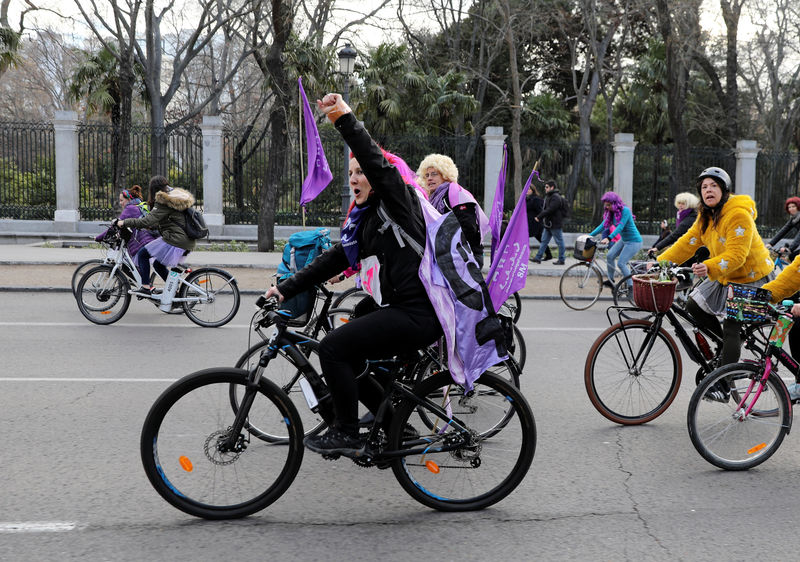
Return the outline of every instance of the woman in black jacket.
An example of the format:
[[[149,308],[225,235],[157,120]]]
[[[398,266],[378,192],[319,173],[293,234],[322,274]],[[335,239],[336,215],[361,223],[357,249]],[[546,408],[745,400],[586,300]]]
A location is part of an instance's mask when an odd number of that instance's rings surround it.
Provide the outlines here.
[[[700,201],[697,195],[687,192],[677,194],[675,198],[674,204],[677,210],[676,227],[673,231],[659,240],[649,251],[649,253],[657,253],[666,247],[670,246],[684,234],[685,234],[697,218],[697,211]]]
[[[327,433],[306,438],[305,444],[310,450],[323,454],[355,455],[364,445],[358,435],[358,400],[375,412],[383,393],[372,381],[357,382],[356,376],[362,372],[367,359],[388,357],[422,348],[433,343],[442,333],[440,324],[418,275],[421,258],[409,244],[400,245],[392,228],[382,228],[384,221],[377,215],[380,201],[394,221],[421,246],[425,246],[426,230],[419,200],[412,187],[406,185],[397,169],[388,162],[379,148],[339,94],[328,94],[316,104],[334,124],[352,151],[349,167],[349,182],[356,202],[342,230],[341,241],[297,273],[266,292],[266,297],[290,298],[361,262],[362,284],[380,306],[375,311],[355,319],[331,332],[322,340],[319,350],[320,363],[333,399],[334,420]]]
[[[789,261],[792,261],[797,254],[798,248],[800,244],[800,198],[796,197],[790,197],[785,202],[785,208],[790,217],[786,223],[767,244],[767,248],[772,249],[782,239],[790,235],[791,231],[796,228],[798,229],[794,239],[789,243],[780,248],[780,251],[785,251],[790,254]]]

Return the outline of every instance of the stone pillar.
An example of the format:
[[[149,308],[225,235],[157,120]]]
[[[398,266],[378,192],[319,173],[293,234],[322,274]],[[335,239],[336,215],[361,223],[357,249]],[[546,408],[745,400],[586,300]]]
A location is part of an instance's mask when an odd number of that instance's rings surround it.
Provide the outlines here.
[[[637,143],[634,139],[634,135],[629,133],[616,133],[612,144],[614,151],[614,168],[613,189],[629,207],[633,205],[633,185],[634,163],[634,151]]]
[[[757,155],[760,149],[757,146],[757,142],[753,140],[739,140],[736,144],[736,152],[735,193],[748,195],[755,200],[756,166]]]
[[[224,223],[223,204],[223,146],[222,137],[223,133],[222,118],[218,116],[204,116],[201,126],[203,145],[202,155],[203,159],[203,215],[211,235],[221,235]]]
[[[53,123],[54,129],[55,153],[56,196],[56,209],[54,219],[54,228],[56,232],[76,232],[79,217],[79,190],[78,145],[77,130],[78,124],[77,113],[73,111],[56,111]]]
[[[486,128],[485,133],[482,137],[484,141],[485,149],[484,199],[484,211],[487,216],[491,216],[492,205],[499,175],[503,164],[503,147],[507,135],[503,134],[503,128],[492,126]]]

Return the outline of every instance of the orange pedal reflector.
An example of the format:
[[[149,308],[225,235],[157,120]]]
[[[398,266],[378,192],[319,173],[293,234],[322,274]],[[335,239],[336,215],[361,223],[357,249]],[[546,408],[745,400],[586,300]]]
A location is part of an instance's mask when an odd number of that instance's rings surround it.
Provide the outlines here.
[[[198,281],[199,284],[203,284],[207,283],[207,280],[206,279]]]
[[[753,447],[747,451],[748,454],[752,454],[761,450],[766,447],[766,443],[762,443]]]
[[[182,456],[179,457],[179,462],[181,466],[185,471],[190,472],[194,469],[192,463],[188,457],[182,455]]]
[[[438,464],[431,460],[429,460],[424,463],[429,471],[437,475],[440,471]]]
[[[111,314],[111,311],[101,311],[101,314],[104,315]]]

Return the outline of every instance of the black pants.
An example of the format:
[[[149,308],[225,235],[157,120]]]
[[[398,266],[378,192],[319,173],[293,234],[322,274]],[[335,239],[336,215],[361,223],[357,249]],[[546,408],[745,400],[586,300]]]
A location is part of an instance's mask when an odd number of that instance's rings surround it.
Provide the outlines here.
[[[341,430],[351,435],[356,435],[358,431],[358,400],[363,403],[374,413],[380,405],[384,390],[374,379],[363,377],[357,381],[356,377],[362,373],[367,359],[384,359],[423,348],[433,343],[443,332],[433,309],[429,302],[381,308],[353,320],[331,332],[320,343],[319,354],[322,371],[331,392],[335,415],[335,425]]]
[[[733,320],[725,319],[721,326],[716,316],[708,313],[702,309],[690,298],[687,302],[687,310],[697,323],[700,326],[710,331],[722,339],[721,365],[725,365],[738,362],[741,352],[742,343],[740,330],[741,324]]]
[[[150,263],[149,261],[151,257],[146,247],[143,247],[136,255],[135,261],[140,273],[142,277],[142,284],[147,286],[150,282]],[[153,263],[153,267],[158,275],[165,281],[169,273],[166,267],[156,260]]]

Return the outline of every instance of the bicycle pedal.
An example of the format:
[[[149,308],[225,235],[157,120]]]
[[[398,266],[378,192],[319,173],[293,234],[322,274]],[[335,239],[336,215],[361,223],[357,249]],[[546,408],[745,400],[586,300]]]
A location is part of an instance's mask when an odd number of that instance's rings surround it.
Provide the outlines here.
[[[335,461],[341,457],[341,455],[337,453],[332,453],[334,454],[325,454],[321,455],[323,459],[331,461]]]

